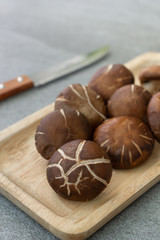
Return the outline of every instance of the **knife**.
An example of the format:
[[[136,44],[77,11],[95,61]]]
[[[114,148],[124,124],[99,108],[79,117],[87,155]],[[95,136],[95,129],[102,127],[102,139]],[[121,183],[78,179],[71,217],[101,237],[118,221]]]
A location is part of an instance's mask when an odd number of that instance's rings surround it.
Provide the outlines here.
[[[40,72],[29,75],[23,75],[16,78],[8,81],[6,82],[0,83],[0,100],[2,100],[33,87],[36,87],[55,80],[81,69],[90,65],[105,57],[108,52],[109,48],[110,47],[106,46],[104,47],[96,50],[83,55],[80,55],[74,58],[64,62],[56,66],[54,66]]]

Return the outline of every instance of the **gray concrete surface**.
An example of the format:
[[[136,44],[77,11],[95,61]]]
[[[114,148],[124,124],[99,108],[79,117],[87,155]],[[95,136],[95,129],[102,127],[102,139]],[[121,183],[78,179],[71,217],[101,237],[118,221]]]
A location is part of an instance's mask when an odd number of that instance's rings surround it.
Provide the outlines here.
[[[0,130],[10,125],[47,105],[53,102],[60,91],[66,86],[71,83],[87,83],[95,71],[101,66],[108,63],[123,63],[142,53],[149,51],[160,51],[160,1],[138,0],[133,1],[129,0],[113,1],[105,0],[39,0],[0,0],[0,79],[4,81],[23,74],[32,73],[46,68],[76,55],[90,51],[106,44],[110,44],[110,53],[108,57],[102,61],[84,70],[39,88],[30,90],[6,100],[0,103]],[[88,239],[114,240],[156,240],[160,239],[160,183],[159,183],[151,189],[122,212]],[[0,240],[48,240],[58,239],[24,213],[4,197],[0,195]]]

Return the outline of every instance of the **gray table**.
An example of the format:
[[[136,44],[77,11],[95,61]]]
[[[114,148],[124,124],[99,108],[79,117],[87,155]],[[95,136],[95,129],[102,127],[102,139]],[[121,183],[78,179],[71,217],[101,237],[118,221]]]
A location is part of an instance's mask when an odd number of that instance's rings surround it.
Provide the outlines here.
[[[87,83],[95,71],[101,66],[108,63],[123,63],[131,59],[137,55],[149,51],[160,51],[160,1],[152,1],[148,0],[134,1],[120,0],[122,1],[96,0],[65,0],[14,0],[0,0],[0,79],[4,81],[23,74],[32,73],[46,68],[78,54],[84,53],[109,43],[111,51],[109,56],[104,60],[84,70],[39,88],[30,90],[24,93],[11,98],[0,103],[0,130],[53,102],[58,94],[63,88],[71,83]],[[141,240],[160,239],[160,183],[159,183],[151,189],[122,212],[93,235],[89,239]],[[0,240],[36,240],[43,239],[47,240],[58,239],[24,213],[4,197],[0,195]]]

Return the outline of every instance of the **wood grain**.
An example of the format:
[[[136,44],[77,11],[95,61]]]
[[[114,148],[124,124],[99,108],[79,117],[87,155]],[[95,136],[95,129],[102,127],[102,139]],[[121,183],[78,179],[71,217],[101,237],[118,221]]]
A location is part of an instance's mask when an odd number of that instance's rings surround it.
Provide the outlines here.
[[[26,90],[33,87],[33,83],[31,79],[28,77],[24,75],[19,77],[3,83],[3,88],[0,89],[0,100],[3,100],[16,94]]]
[[[42,158],[36,151],[34,143],[34,136],[36,128],[41,118],[54,109],[52,104],[33,114],[17,123],[2,131],[0,135],[0,189],[1,193],[47,229],[57,236],[58,238],[67,240],[71,239],[76,240],[85,239],[120,212],[127,206],[160,180],[160,145],[156,142],[152,155],[145,163],[134,169],[124,170],[114,170],[112,178],[108,188],[92,201],[85,203],[68,201],[60,197],[52,191],[46,180],[46,171],[47,161]],[[138,73],[142,67],[154,64],[160,64],[160,53],[148,53],[134,59],[125,65],[132,70],[136,78],[136,82],[138,85]]]

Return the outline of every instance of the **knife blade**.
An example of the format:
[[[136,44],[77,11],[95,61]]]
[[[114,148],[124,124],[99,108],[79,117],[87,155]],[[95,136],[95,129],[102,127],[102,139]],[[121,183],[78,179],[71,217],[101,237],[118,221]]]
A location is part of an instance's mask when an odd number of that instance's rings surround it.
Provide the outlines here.
[[[30,88],[39,86],[49,82],[52,81],[59,79],[62,77],[88,66],[98,61],[106,56],[109,50],[109,46],[105,46],[96,50],[83,55],[80,55],[76,57],[62,63],[56,66],[54,66],[40,72],[29,75],[23,75],[9,81],[0,83],[0,100],[3,100],[11,96],[26,90]]]

